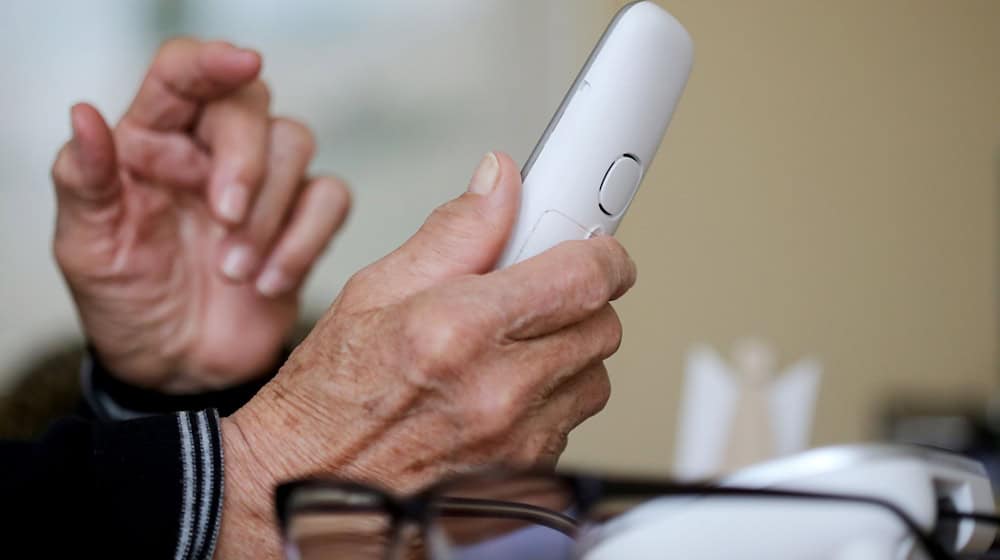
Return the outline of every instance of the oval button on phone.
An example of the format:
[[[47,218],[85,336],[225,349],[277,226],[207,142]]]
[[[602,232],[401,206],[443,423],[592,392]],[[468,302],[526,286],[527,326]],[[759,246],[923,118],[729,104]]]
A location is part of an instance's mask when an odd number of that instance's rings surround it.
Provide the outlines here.
[[[600,188],[599,203],[601,211],[609,216],[615,216],[623,212],[627,207],[638,187],[641,179],[642,171],[641,165],[633,157],[625,155],[621,157],[612,164],[608,171]]]

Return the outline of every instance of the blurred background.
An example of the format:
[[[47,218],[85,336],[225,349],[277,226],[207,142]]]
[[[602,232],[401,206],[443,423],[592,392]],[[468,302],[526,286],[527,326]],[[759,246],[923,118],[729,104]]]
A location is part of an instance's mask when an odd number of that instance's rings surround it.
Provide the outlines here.
[[[1000,376],[1000,284],[1000,3],[992,0],[765,0],[662,0],[695,38],[695,70],[662,148],[618,236],[641,267],[639,284],[618,306],[626,330],[623,348],[609,364],[615,391],[607,410],[575,433],[565,460],[571,464],[666,473],[672,464],[686,355],[696,345],[712,346],[725,356],[744,337],[762,337],[777,351],[777,370],[808,356],[823,366],[810,444],[913,437],[927,432],[921,418],[965,418],[977,430],[987,423]],[[357,199],[351,221],[313,276],[304,297],[308,316],[320,315],[351,273],[394,248],[414,231],[433,207],[460,192],[484,151],[500,148],[523,162],[597,38],[622,2],[607,0],[303,0],[93,1],[17,0],[0,3],[0,267],[0,393],[11,390],[40,358],[81,340],[71,303],[49,253],[54,206],[47,168],[69,131],[67,110],[74,101],[92,101],[113,121],[124,110],[159,42],[175,33],[225,39],[262,51],[277,110],[312,124],[320,139],[317,169],[336,171],[352,183]]]

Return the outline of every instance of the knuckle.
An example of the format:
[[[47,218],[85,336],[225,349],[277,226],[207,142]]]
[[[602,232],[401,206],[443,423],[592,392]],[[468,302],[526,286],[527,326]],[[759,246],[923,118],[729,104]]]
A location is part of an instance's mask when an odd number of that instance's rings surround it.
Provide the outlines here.
[[[604,321],[605,326],[602,335],[603,347],[602,358],[608,357],[617,352],[621,345],[623,334],[623,325],[619,316],[610,304],[606,304],[605,318]]]
[[[432,377],[448,376],[460,367],[468,354],[471,335],[462,317],[441,306],[434,307],[427,305],[418,307],[406,318],[405,335],[414,362],[420,372]]]
[[[53,181],[57,187],[69,186],[75,179],[72,173],[72,164],[69,153],[70,147],[67,142],[60,150],[52,165],[50,173]]]
[[[323,176],[315,178],[308,189],[315,189],[319,199],[319,203],[328,208],[333,212],[330,224],[333,229],[337,228],[350,211],[353,202],[350,187],[343,179],[333,176]]]
[[[162,42],[159,47],[156,54],[155,59],[159,60],[164,57],[168,57],[179,51],[187,48],[196,43],[194,39],[184,36],[174,36]]]
[[[567,433],[605,408],[610,399],[612,389],[609,375],[604,363],[600,362],[581,372],[569,393],[562,396],[567,399],[571,399],[571,404],[560,425],[561,430]]]
[[[608,301],[611,290],[608,275],[606,258],[591,243],[579,242],[576,252],[566,269],[567,273],[566,280],[570,285],[571,289],[578,292],[588,306],[592,309],[597,309]]]
[[[266,107],[270,105],[272,97],[270,86],[263,80],[258,79],[246,85],[244,91],[247,96],[259,102],[259,104]]]
[[[191,37],[185,36],[176,36],[163,41],[158,48],[151,65],[151,71],[154,73],[159,73],[167,69],[173,60],[184,56],[184,53],[193,47],[198,46],[201,42]]]
[[[437,207],[432,211],[426,222],[427,227],[435,229],[451,229],[462,215],[457,202],[453,200]]]
[[[539,453],[539,458],[543,464],[555,463],[558,457],[564,452],[568,445],[568,441],[569,437],[567,433],[560,431],[553,434],[546,439]]]
[[[316,140],[313,132],[308,126],[297,120],[286,118],[278,118],[273,121],[272,132],[274,138],[274,142],[296,152],[305,154],[307,158],[311,158],[315,151],[316,147]]]
[[[254,80],[242,88],[236,95],[250,105],[256,110],[262,110],[271,106],[271,87],[263,80]]]
[[[519,408],[522,401],[517,391],[512,388],[510,384],[495,384],[486,386],[478,392],[474,403],[467,420],[468,424],[473,427],[477,436],[488,440],[502,437],[510,433],[520,417]]]
[[[75,252],[73,251],[71,246],[67,243],[64,236],[57,234],[54,238],[51,247],[52,253],[58,266],[64,270],[73,266],[73,256]]]
[[[64,226],[61,219],[57,219],[56,230],[50,248],[57,265],[71,285],[77,284],[82,285],[92,282],[103,282],[115,276],[117,272],[116,267],[107,267],[95,266],[94,255],[107,254],[110,249],[110,243],[106,240],[90,242],[87,247],[82,247],[78,239],[74,237],[69,229]]]
[[[373,279],[374,272],[373,267],[369,265],[354,273],[347,281],[343,289],[346,292],[351,292],[363,289],[370,284]]]
[[[298,278],[307,271],[312,261],[311,254],[302,247],[287,247],[276,259],[281,269],[286,273]],[[261,240],[257,243],[262,246],[265,245],[265,240]]]
[[[518,466],[530,468],[541,467],[547,469],[555,467],[559,457],[565,450],[568,444],[568,433],[564,430],[551,428],[543,430],[537,430],[526,438],[515,451],[512,463]]]
[[[368,301],[373,289],[380,284],[378,275],[373,265],[369,265],[355,273],[345,282],[338,300],[341,304],[349,307],[356,306],[363,306]]]
[[[484,205],[467,205],[459,198],[448,202],[434,209],[425,224],[425,228],[444,239],[461,239],[480,232],[485,227],[494,227],[495,220],[491,220]]]
[[[611,397],[612,387],[606,367],[602,365],[594,371],[586,386],[586,394],[583,400],[584,406],[582,410],[582,415],[581,422],[586,419],[597,414],[605,408]]]
[[[614,277],[614,290],[627,290],[635,283],[637,272],[635,263],[623,245],[616,239],[612,237],[602,237],[600,245],[604,251],[608,268],[616,273]]]

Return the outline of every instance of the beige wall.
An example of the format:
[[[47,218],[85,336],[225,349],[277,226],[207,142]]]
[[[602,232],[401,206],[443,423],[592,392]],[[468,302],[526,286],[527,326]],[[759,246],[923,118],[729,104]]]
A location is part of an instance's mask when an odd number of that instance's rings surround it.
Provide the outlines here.
[[[640,284],[617,306],[627,330],[622,351],[610,362],[615,394],[606,412],[583,427],[571,442],[567,463],[664,470],[671,462],[680,374],[686,349],[699,340],[728,350],[735,339],[754,333],[775,342],[787,362],[810,353],[826,366],[814,437],[817,444],[869,439],[877,435],[877,415],[887,396],[905,391],[947,400],[966,395],[985,397],[998,381],[998,199],[1000,168],[1000,2],[956,0],[745,1],[666,0],[661,3],[689,28],[697,47],[694,73],[668,136],[619,236],[640,265]],[[607,19],[621,2],[608,3]],[[596,39],[603,22],[588,30]]]

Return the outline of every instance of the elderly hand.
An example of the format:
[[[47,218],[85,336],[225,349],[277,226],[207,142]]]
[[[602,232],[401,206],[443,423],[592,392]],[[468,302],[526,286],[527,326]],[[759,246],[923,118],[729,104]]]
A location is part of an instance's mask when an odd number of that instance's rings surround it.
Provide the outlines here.
[[[609,302],[625,293],[635,281],[635,266],[619,243],[608,237],[565,243],[537,257],[491,273],[517,213],[521,186],[518,171],[509,157],[489,155],[483,160],[466,194],[436,210],[420,230],[398,250],[356,274],[276,377],[255,398],[222,423],[226,468],[225,506],[218,558],[278,555],[270,495],[276,482],[308,474],[347,477],[402,491],[414,490],[447,474],[497,462],[525,465],[553,465],[565,446],[569,431],[604,407],[611,387],[603,362],[620,344],[621,325]]]
[[[84,331],[105,365],[131,383],[168,392],[193,392],[232,385],[266,372],[276,361],[298,314],[298,291],[306,275],[344,219],[349,206],[348,190],[337,179],[305,175],[314,151],[314,139],[305,125],[269,114],[269,90],[258,77],[262,62],[258,54],[223,43],[176,39],[162,46],[127,113],[112,131],[94,108],[81,103],[71,110],[73,137],[62,149],[52,169],[59,208],[53,251],[76,300]]]

